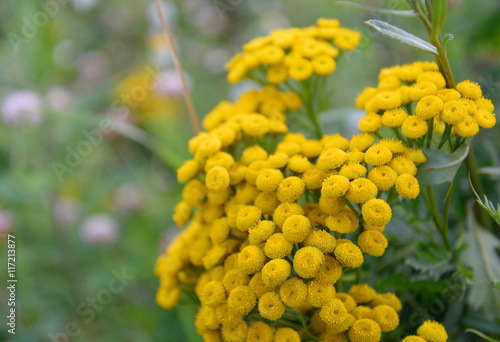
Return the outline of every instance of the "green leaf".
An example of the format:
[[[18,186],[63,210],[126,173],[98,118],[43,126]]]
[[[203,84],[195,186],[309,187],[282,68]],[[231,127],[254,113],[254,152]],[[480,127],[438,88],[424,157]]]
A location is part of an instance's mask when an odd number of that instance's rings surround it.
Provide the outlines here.
[[[483,338],[484,339],[489,342],[500,342],[500,341],[492,338],[488,336],[477,330],[468,328],[464,331],[467,332],[472,333],[478,336]]]
[[[342,6],[360,9],[378,13],[388,14],[397,16],[410,17],[415,17],[419,14],[413,10],[393,10],[376,7],[368,5],[361,4],[347,1],[335,1],[335,4],[341,5]]]
[[[500,240],[494,235],[480,226],[475,219],[471,208],[468,208],[467,223],[467,235],[466,239],[469,243],[469,248],[463,252],[461,256],[462,262],[472,268],[475,276],[469,292],[467,300],[473,310],[477,310],[482,309],[485,317],[494,320],[500,310],[500,289],[498,285],[500,282],[500,257],[498,253],[500,249]]]
[[[429,43],[416,36],[401,29],[386,22],[374,19],[367,20],[365,23],[373,27],[383,34],[389,37],[397,40],[403,43],[423,51],[438,55],[436,47]]]
[[[450,33],[449,33],[445,34],[445,35],[443,39],[443,49],[445,49],[447,45],[450,41],[452,41],[456,39],[454,35]]]
[[[431,244],[420,244],[420,248],[416,250],[407,257],[406,263],[415,269],[422,272],[428,273],[432,277],[437,278],[449,269],[449,264],[452,258],[452,253],[446,249],[443,245]]]
[[[433,2],[432,25],[432,36],[437,37],[443,26],[446,19],[447,11],[447,5],[446,0],[434,0]]]
[[[420,186],[433,185],[449,182],[452,182],[463,160],[467,157],[469,150],[469,145],[464,145],[453,153],[451,153],[441,150],[422,149],[427,159],[427,162],[419,166],[417,176]]]

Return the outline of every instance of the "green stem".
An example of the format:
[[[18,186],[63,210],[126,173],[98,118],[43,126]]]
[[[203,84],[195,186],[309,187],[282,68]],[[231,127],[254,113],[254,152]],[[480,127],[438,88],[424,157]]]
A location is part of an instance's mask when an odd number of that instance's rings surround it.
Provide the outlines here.
[[[351,202],[344,197],[341,197],[341,198],[344,202],[355,214],[358,219],[360,216],[360,215],[357,210],[352,204]]]
[[[444,227],[443,223],[441,220],[437,206],[434,193],[433,186],[429,185],[428,184],[427,189],[430,205],[429,209],[431,213],[431,215],[438,230],[448,250],[451,250],[451,245],[449,240],[448,235],[447,227]]]
[[[453,182],[451,182],[448,186],[446,197],[445,205],[445,209],[443,227],[443,231],[445,235],[445,239],[449,241],[448,232],[449,214],[451,203],[453,188]]]
[[[469,153],[465,160],[466,169],[470,177],[471,182],[473,186],[480,198],[484,198],[484,189],[481,180],[480,175],[475,156],[472,149],[470,149]],[[492,226],[490,218],[487,212],[476,206],[475,209],[476,216],[480,222],[483,227],[491,231],[492,231]]]
[[[356,269],[356,284],[360,284],[362,280],[362,266],[360,266],[360,267]]]
[[[434,126],[434,118],[433,118],[428,121],[428,127],[427,140],[426,147],[429,148],[430,148],[431,142],[432,142],[432,138]]]

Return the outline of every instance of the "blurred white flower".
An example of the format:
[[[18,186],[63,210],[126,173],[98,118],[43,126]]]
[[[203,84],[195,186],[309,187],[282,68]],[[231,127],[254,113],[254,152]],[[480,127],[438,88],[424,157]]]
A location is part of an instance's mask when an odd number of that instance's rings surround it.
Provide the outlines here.
[[[90,10],[96,6],[98,2],[98,0],[71,0],[71,2],[76,11],[81,12],[89,11]]]
[[[144,195],[142,190],[140,186],[136,184],[124,184],[118,188],[114,194],[114,203],[117,210],[128,212],[138,211],[144,208]]]
[[[119,230],[118,222],[110,214],[95,214],[85,219],[80,229],[80,238],[86,243],[92,246],[99,246],[112,245],[118,240]]]
[[[73,99],[72,94],[67,88],[60,86],[53,86],[46,95],[45,100],[48,108],[54,111],[58,112],[62,112],[67,111],[70,107]]]
[[[0,237],[4,237],[11,232],[13,226],[13,222],[12,215],[7,211],[0,211]]]
[[[4,99],[1,105],[0,110],[2,113],[2,118],[5,123],[12,126],[21,124],[38,125],[43,121],[43,103],[41,97],[35,92],[28,90],[23,90],[10,93]]]
[[[69,197],[61,197],[56,200],[53,209],[54,217],[57,222],[63,225],[70,225],[75,223],[79,215],[81,210],[81,206],[79,202],[75,198]]]
[[[180,77],[175,69],[170,69],[165,71],[160,72],[156,77],[154,87],[154,91],[158,94],[164,96],[171,97],[175,97],[182,96],[182,85]],[[186,82],[189,89],[192,82],[190,78],[187,74],[184,74],[184,78]]]

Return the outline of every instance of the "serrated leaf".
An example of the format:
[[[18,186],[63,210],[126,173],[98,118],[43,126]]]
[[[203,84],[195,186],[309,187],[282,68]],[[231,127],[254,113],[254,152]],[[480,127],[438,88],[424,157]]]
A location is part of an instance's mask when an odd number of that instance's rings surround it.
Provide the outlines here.
[[[435,46],[412,34],[386,22],[374,19],[367,20],[365,23],[373,27],[383,34],[389,37],[408,45],[423,51],[438,55],[438,52]]]
[[[476,221],[470,208],[469,207],[467,218],[467,236],[466,240],[470,243],[468,249],[463,252],[461,256],[463,263],[471,267],[475,276],[467,299],[470,306],[475,310],[483,309],[485,317],[491,319],[495,319],[500,311],[500,290],[497,285],[500,281],[500,257],[497,251],[500,251],[500,240],[494,235],[480,226]]]
[[[373,6],[356,3],[347,1],[335,1],[335,4],[341,5],[342,6],[360,9],[378,13],[387,14],[398,16],[409,17],[415,17],[419,14],[413,10],[393,10],[381,8]]]
[[[469,145],[464,145],[453,153],[451,153],[441,150],[422,149],[427,159],[427,162],[419,166],[417,176],[420,186],[435,185],[448,182],[452,182],[463,160],[467,157],[469,150]]]
[[[429,244],[420,244],[420,248],[409,255],[406,260],[406,263],[415,269],[428,274],[432,277],[437,278],[449,269],[449,264],[452,258],[452,254],[443,245]]]

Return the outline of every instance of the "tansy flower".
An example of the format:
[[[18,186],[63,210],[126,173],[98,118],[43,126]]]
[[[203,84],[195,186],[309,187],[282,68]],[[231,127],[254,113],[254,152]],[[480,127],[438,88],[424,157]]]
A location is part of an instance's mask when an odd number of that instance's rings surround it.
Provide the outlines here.
[[[301,278],[293,277],[288,279],[281,285],[280,290],[280,296],[284,304],[289,307],[294,308],[299,308],[306,300],[308,293],[308,288]]]
[[[316,168],[306,170],[301,177],[305,184],[306,189],[309,190],[316,190],[322,188],[323,181],[324,181],[327,176],[324,172]]]
[[[360,234],[358,238],[358,244],[360,248],[364,253],[377,257],[381,256],[385,251],[388,245],[387,239],[385,237],[382,233],[376,230],[367,230]]]
[[[446,81],[443,76],[439,71],[427,71],[422,73],[417,77],[416,81],[417,83],[422,82],[430,82],[436,85],[438,89],[444,88],[446,85]]]
[[[344,243],[337,246],[334,253],[336,258],[342,266],[352,268],[356,268],[360,267],[363,263],[364,259],[361,250],[357,246],[352,243]]]
[[[357,226],[353,226],[350,217],[344,213],[342,211],[336,215],[330,215],[325,219],[325,223],[328,229],[336,233],[343,234],[347,234],[352,233],[357,230]]]
[[[376,166],[384,165],[385,164],[389,162],[392,158],[392,154],[391,150],[387,147],[382,145],[377,144],[370,147],[365,153],[365,161],[370,164]]]
[[[339,323],[343,321],[344,317],[343,316],[348,313],[343,303],[340,299],[334,298],[320,309],[319,314],[320,318],[328,325],[334,325]]]
[[[237,185],[243,181],[245,179],[247,167],[238,163],[234,163],[228,170],[228,171],[230,178],[230,185]]]
[[[174,211],[173,219],[177,226],[182,227],[188,222],[191,217],[193,210],[193,208],[183,201],[181,201],[175,206]]]
[[[342,200],[341,198],[329,198],[322,196],[321,195],[319,202],[319,206],[322,212],[328,215],[335,215],[341,211],[345,206],[345,204]]]
[[[249,136],[262,136],[268,132],[270,128],[269,120],[264,116],[260,114],[249,114],[251,115],[246,115],[244,119],[241,123],[241,127],[244,133]]]
[[[207,306],[203,306],[199,308],[199,309],[195,319],[195,324],[198,333],[208,330],[212,329],[216,329],[220,326],[215,313],[215,309]]]
[[[305,183],[301,178],[292,176],[293,177],[288,177],[283,180],[280,184],[276,192],[277,198],[282,202],[287,202],[289,203],[294,202],[301,197],[305,190]]]
[[[426,134],[428,130],[428,126],[426,122],[420,116],[412,115],[407,117],[402,126],[402,133],[409,138],[414,139],[420,138]]]
[[[387,126],[390,127],[395,127],[395,128],[399,127],[403,124],[406,119],[408,115],[404,109],[400,108],[396,108],[394,109],[386,110],[382,116],[381,119],[382,124]]]
[[[357,31],[341,28],[339,28],[336,33],[334,37],[334,43],[341,49],[346,51],[350,51],[358,46],[361,39],[361,34]]]
[[[269,82],[273,84],[277,84],[284,81],[288,78],[288,73],[287,68],[285,65],[281,64],[277,64],[272,66],[268,69],[266,73],[266,77]]]
[[[248,166],[255,161],[261,160],[265,160],[266,159],[268,155],[266,151],[261,147],[257,145],[247,147],[243,152],[239,161],[239,163],[243,165]]]
[[[398,315],[395,310],[391,307],[387,305],[379,305],[372,309],[373,315],[373,320],[377,322],[383,332],[387,332],[395,330],[399,324],[399,319]]]
[[[399,175],[406,173],[415,176],[417,172],[417,168],[413,162],[409,159],[403,156],[399,156],[390,161],[387,166],[391,167]]]
[[[352,311],[352,315],[358,320],[365,318],[373,319],[372,318],[373,316],[372,309],[368,307],[364,306],[358,306]]]
[[[435,117],[439,115],[444,106],[443,101],[437,96],[431,95],[423,98],[419,101],[416,107],[416,115],[424,120],[428,120]]]
[[[200,300],[204,305],[207,305],[212,307],[216,307],[223,303],[226,299],[226,293],[224,287],[221,282],[217,281],[211,281],[206,284],[203,288],[201,295]]]
[[[495,114],[494,114],[490,111],[478,109],[474,113],[474,118],[478,124],[480,128],[491,128],[495,126],[496,122]]]
[[[478,83],[470,81],[471,80],[466,80],[461,82],[456,85],[456,89],[460,92],[462,96],[473,99],[476,99],[482,97],[482,92],[480,87]]]
[[[239,318],[240,319],[236,319],[224,322],[223,320],[221,331],[222,333],[223,341],[232,342],[236,342],[241,341],[245,339],[247,335],[248,327],[246,323],[243,319]]]
[[[410,64],[409,64],[398,67],[393,70],[394,74],[403,81],[409,83],[414,82],[417,78],[422,72],[422,70],[419,66],[414,63]]]
[[[304,80],[310,77],[314,70],[313,65],[311,62],[305,59],[297,59],[288,65],[289,69],[288,71],[291,78],[295,80],[300,81]]]
[[[430,82],[418,82],[420,83],[416,83],[410,87],[410,91],[409,94],[412,101],[418,101],[424,97],[430,95],[436,95],[438,90],[437,86],[434,83]]]
[[[381,120],[381,116],[375,113],[370,113],[364,116],[359,120],[358,127],[361,132],[365,132],[372,133],[376,132],[380,129],[381,129],[383,125]]]
[[[350,142],[350,144],[349,148],[351,151],[357,149],[360,151],[364,151],[374,143],[376,139],[374,136],[369,133],[361,133],[353,136]]]
[[[249,229],[249,234],[248,238],[250,243],[256,245],[266,241],[268,237],[272,235],[276,229],[276,225],[274,222],[265,220],[260,221],[254,226]]]
[[[394,76],[390,76],[380,79],[379,78],[378,89],[381,90],[394,90],[402,86],[402,82],[398,77]]]
[[[256,186],[252,184],[248,183],[243,183],[237,188],[236,193],[234,197],[234,201],[239,204],[248,204],[252,203],[255,199],[259,192]]]
[[[315,278],[317,280],[323,283],[329,284],[333,284],[337,282],[337,280],[341,277],[342,273],[342,267],[338,261],[333,257],[329,255],[326,255],[325,261],[320,268],[318,273]]]
[[[262,278],[264,282],[267,286],[278,286],[282,284],[289,276],[291,271],[291,267],[288,261],[281,259],[273,259],[265,264],[262,270]]]
[[[347,153],[342,150],[338,148],[331,147],[324,150],[320,155],[318,159],[316,167],[321,170],[327,172],[335,169],[341,166],[345,162],[347,158]]]
[[[281,203],[278,199],[275,193],[276,192],[260,192],[254,200],[254,206],[255,206],[261,210],[264,215],[272,215],[275,210],[280,204]]]
[[[332,284],[328,284],[321,282],[317,280],[313,280],[307,283],[307,302],[312,306],[318,308],[323,306],[331,300],[335,298],[335,290]]]
[[[464,120],[467,114],[465,107],[461,105],[459,101],[450,101],[445,103],[442,111],[439,117],[446,123],[454,125],[459,123]]]
[[[248,166],[246,171],[245,178],[246,181],[251,184],[255,184],[258,176],[263,170],[267,169],[267,163],[263,160],[259,160],[253,162]]]
[[[278,169],[282,168],[286,166],[289,158],[287,154],[283,153],[276,153],[274,154],[269,156],[267,159],[268,166],[271,168]]]
[[[179,288],[175,288],[167,290],[163,288],[160,287],[157,292],[155,299],[157,304],[161,307],[168,310],[173,308],[179,303],[181,295],[181,291]]]
[[[421,337],[430,342],[445,342],[448,340],[448,336],[444,328],[440,323],[433,321],[428,320],[423,323],[417,330],[417,334]]]
[[[350,183],[350,187],[348,191],[344,196],[350,201],[356,203],[364,203],[371,199],[375,198],[377,194],[378,190],[375,184],[368,179],[364,178],[357,178]]]
[[[294,330],[290,328],[284,327],[282,327],[277,329],[274,337],[274,341],[279,342],[277,341],[290,342],[299,342],[302,340],[301,339],[298,333]]]
[[[288,169],[294,172],[299,173],[303,173],[308,170],[314,168],[313,164],[305,157],[297,154],[297,155],[292,156],[288,161]]]
[[[194,178],[198,173],[200,168],[199,163],[194,160],[188,160],[184,162],[184,163],[177,171],[177,178],[179,183],[185,183],[190,180]]]
[[[451,101],[455,101],[460,99],[461,97],[461,95],[457,90],[453,89],[446,88],[444,89],[440,89],[437,94],[438,97],[445,103]]]
[[[417,179],[413,176],[409,174],[401,174],[396,180],[395,187],[399,195],[403,198],[410,199],[414,199],[418,196],[419,192],[419,184]]]
[[[348,313],[348,314],[343,315],[342,320],[337,323],[338,324],[332,325],[327,325],[326,329],[326,333],[330,336],[334,336],[344,332],[348,330],[355,322],[356,320],[354,316]]]
[[[494,106],[491,101],[492,100],[488,99],[482,97],[475,100],[477,110],[484,110],[489,112],[493,112],[494,110]]]
[[[367,303],[374,299],[376,295],[377,294],[375,290],[368,285],[366,284],[353,284],[348,292],[353,298],[354,298],[357,303],[362,304]]]
[[[400,94],[396,92],[390,91],[382,91],[377,94],[370,102],[374,106],[379,110],[385,110],[397,108],[401,105],[402,99]]]
[[[426,342],[426,340],[421,337],[413,335],[409,336],[408,336],[403,339],[402,342]]]
[[[310,246],[306,246],[299,249],[295,254],[293,260],[293,267],[295,271],[300,277],[305,278],[311,278],[315,277],[319,270],[325,260],[324,254],[318,249],[314,247]]]
[[[239,286],[232,290],[229,295],[228,300],[228,308],[232,311],[242,316],[246,315],[255,307],[256,303],[256,297],[252,290],[249,286]]]
[[[229,171],[233,165],[234,163],[234,158],[229,154],[225,152],[219,151],[214,154],[210,155],[205,162],[204,171],[207,172],[212,168],[216,166],[219,166],[224,168],[228,170]]]
[[[222,283],[224,286],[227,292],[229,292],[235,288],[239,286],[243,286],[248,284],[249,280],[249,278],[247,274],[241,270],[239,269],[232,269],[228,271],[227,271],[223,278]]]
[[[363,204],[362,209],[362,214],[364,221],[370,224],[377,226],[384,226],[390,221],[392,214],[391,208],[384,200],[380,199],[373,198]]]
[[[381,329],[377,323],[373,320],[365,318],[357,320],[349,330],[348,334],[349,338],[352,342],[379,342],[381,339]]]
[[[339,175],[332,175],[324,180],[322,184],[321,191],[322,196],[329,198],[334,198],[343,196],[349,190],[350,184],[349,180],[347,177]]]
[[[365,154],[362,152],[356,149],[352,150],[347,153],[347,158],[346,163],[350,164],[353,163],[357,163],[359,164],[363,162],[365,157]]]
[[[311,232],[303,242],[303,246],[312,246],[317,248],[324,253],[332,253],[336,246],[336,239],[330,234],[324,230],[313,229]]]
[[[347,178],[347,179],[351,180],[363,177],[366,173],[367,171],[366,167],[360,164],[356,163],[350,163],[352,164],[347,164],[343,166],[339,172],[339,176],[340,175]]]
[[[346,293],[337,293],[336,296],[336,298],[340,299],[344,304],[346,308],[349,313],[353,311],[356,308],[357,304],[353,297]]]
[[[297,203],[285,203],[287,202],[280,204],[276,209],[273,214],[273,220],[280,229],[283,225],[283,224],[287,218],[293,215],[304,215],[304,211],[302,207]]]
[[[388,292],[386,293],[377,294],[375,298],[370,302],[370,307],[375,307],[381,305],[387,305],[391,307],[396,311],[398,312],[402,309],[402,305],[400,301],[394,293]]]
[[[462,137],[471,137],[475,135],[479,132],[479,126],[477,122],[474,117],[468,116],[464,119],[464,120],[457,124],[453,126],[454,129],[456,133],[457,134]]]
[[[272,321],[276,321],[281,318],[285,311],[285,306],[281,300],[280,295],[274,292],[268,292],[259,297],[258,308],[260,315],[264,318]]]
[[[330,135],[324,135],[321,139],[321,141],[325,147],[325,149],[333,148],[337,148],[343,150],[341,151],[346,151],[349,147],[350,142],[349,141],[349,140],[343,137],[340,134],[336,133],[338,134]]]
[[[242,249],[238,257],[238,266],[244,271],[248,274],[253,274],[259,272],[265,264],[265,256],[263,251],[258,246],[254,245],[249,245]]]
[[[368,102],[376,95],[378,90],[375,88],[371,87],[367,87],[358,95],[355,101],[356,103],[356,107],[359,109],[363,109]]]
[[[262,214],[261,210],[253,206],[244,206],[239,209],[237,214],[236,221],[236,228],[242,231],[247,231],[253,226],[258,223],[261,218]]]
[[[418,164],[425,163],[427,160],[422,150],[421,149],[405,148],[403,154],[403,156],[407,158],[415,164]]]
[[[248,328],[247,336],[245,341],[252,342],[273,342],[274,333],[274,329],[267,324],[261,321],[256,321],[251,324]]]
[[[284,258],[285,257],[292,252],[293,247],[293,243],[285,238],[284,234],[280,233],[277,233],[270,236],[265,243],[264,252],[266,256],[272,259]]]
[[[213,247],[209,249],[204,257],[203,257],[202,261],[204,266],[207,270],[219,263],[225,255],[227,251],[226,247],[220,246],[213,246]]]
[[[368,179],[374,183],[380,191],[386,191],[392,188],[394,185],[398,176],[396,172],[388,166],[379,166],[371,169],[368,175]]]
[[[219,151],[222,146],[222,144],[220,140],[215,138],[207,138],[201,142],[196,151],[195,156],[202,158],[202,157],[206,157]]]
[[[477,108],[475,102],[475,101],[466,98],[462,98],[457,101],[465,107],[467,114],[472,115]]]
[[[318,157],[321,153],[323,149],[323,146],[321,142],[317,140],[306,140],[301,144],[302,150],[302,154],[307,158],[314,158]]]
[[[283,179],[283,175],[281,171],[276,169],[267,169],[260,172],[256,180],[256,186],[260,191],[273,192],[278,188]]]
[[[331,73],[335,70],[336,66],[335,60],[331,57],[327,55],[321,55],[314,57],[312,61],[314,72],[319,75],[327,75]]]
[[[286,219],[282,227],[283,235],[287,240],[293,243],[299,243],[304,241],[310,233],[312,229],[311,223],[308,218],[302,215],[293,215]]]
[[[264,294],[268,292],[274,291],[276,288],[276,286],[269,286],[265,284],[262,278],[262,273],[258,271],[251,279],[248,284],[254,293],[257,298],[259,298]]]

